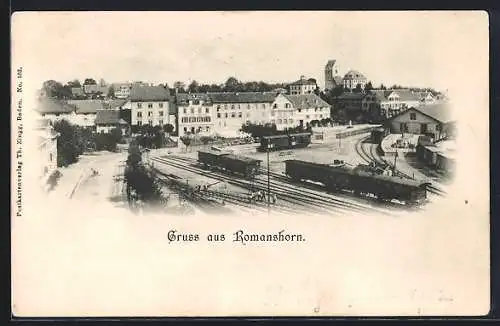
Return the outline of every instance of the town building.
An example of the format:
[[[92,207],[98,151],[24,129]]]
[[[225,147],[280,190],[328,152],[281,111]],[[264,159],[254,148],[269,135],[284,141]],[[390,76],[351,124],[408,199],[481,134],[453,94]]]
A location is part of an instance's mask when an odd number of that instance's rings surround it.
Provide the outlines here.
[[[57,168],[57,142],[59,134],[53,128],[49,119],[40,118],[36,120],[35,130],[38,138],[37,139],[38,157],[37,161],[40,165],[40,172],[39,174],[44,184],[50,176]]]
[[[438,104],[427,105],[416,108],[410,108],[405,111],[400,113],[385,121],[385,127],[389,128],[391,133],[409,133],[423,135],[431,137],[432,141],[436,142],[442,139],[447,138],[454,137],[456,132],[455,123],[451,117],[451,113],[447,104],[438,103]]]
[[[67,120],[71,124],[76,115],[76,107],[58,99],[45,97],[40,97],[37,102],[35,110],[42,116],[42,118],[50,120],[53,124],[54,121]]]
[[[95,122],[96,128],[96,133],[108,133],[115,128],[121,128],[122,134],[126,134],[129,132],[129,128],[128,124],[125,120],[120,117],[120,110],[98,110],[96,116]]]
[[[286,95],[285,97],[290,101],[292,114],[289,118],[288,127],[293,126],[305,126],[309,123],[314,120],[320,120],[324,119],[331,118],[331,106],[321,98],[315,94],[305,94],[303,95]]]
[[[86,97],[86,94],[84,92],[82,87],[71,87],[72,97],[76,99],[78,98],[82,98]]]
[[[86,94],[101,94],[104,96],[108,96],[109,86],[96,84],[84,84],[83,87],[83,92]]]
[[[161,86],[150,86],[134,85],[131,90],[127,103],[122,106],[123,109],[130,110],[131,120],[131,125],[139,127],[146,124],[154,126],[158,125],[161,126],[168,124],[175,126],[176,122],[176,118],[175,106],[168,90]]]
[[[214,125],[214,132],[223,135],[236,135],[243,124],[248,123],[262,124],[269,123],[271,119],[271,106],[276,97],[276,93],[272,92],[220,92],[216,93],[207,93],[212,101]]]
[[[430,101],[428,96],[419,92],[414,92],[408,89],[395,89],[391,90],[372,90],[366,93],[363,99],[362,107],[364,112],[369,112],[372,117],[377,120],[383,120],[395,116],[411,107],[419,107],[423,105],[434,103]]]
[[[119,99],[125,99],[129,97],[132,85],[131,83],[115,83],[111,85],[114,91],[114,97],[118,98]]]
[[[190,133],[192,134],[199,133],[206,133],[211,134],[214,130],[215,121],[213,111],[213,107],[211,99],[206,93],[194,93],[190,94],[180,93],[176,95],[177,114],[178,128],[180,132],[180,136]]]
[[[349,89],[351,90],[355,89],[359,84],[362,90],[363,89],[364,89],[367,82],[367,78],[361,73],[355,70],[349,70],[345,75],[342,82],[345,89]]]
[[[290,95],[299,95],[312,93],[317,88],[317,84],[315,80],[313,79],[306,79],[305,76],[301,76],[300,79],[294,82],[289,85],[290,89]]]
[[[71,118],[70,123],[85,127],[91,127],[95,126],[96,111],[105,109],[105,105],[103,101],[99,100],[68,100],[67,103],[75,107],[75,111]]]
[[[336,112],[341,116],[343,116],[349,119],[355,119],[362,114],[363,100],[366,94],[359,92],[361,93],[350,92],[346,92],[338,96],[333,99],[333,106]]]
[[[325,68],[325,90],[330,90],[343,85],[343,81],[342,77],[339,72],[340,71],[338,63],[336,60],[329,60],[326,65]]]

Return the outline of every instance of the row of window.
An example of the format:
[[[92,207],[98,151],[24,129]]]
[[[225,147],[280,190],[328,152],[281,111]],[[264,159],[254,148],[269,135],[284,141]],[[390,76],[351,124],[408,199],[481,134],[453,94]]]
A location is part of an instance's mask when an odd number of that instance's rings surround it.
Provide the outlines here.
[[[206,116],[204,117],[182,117],[181,120],[182,123],[187,123],[204,122],[211,122],[211,118],[210,116]]]
[[[205,110],[204,110],[206,114],[209,114],[210,112],[210,108],[205,108]],[[201,107],[199,107],[197,111],[200,115],[202,112],[203,111]],[[193,114],[195,113],[195,109],[194,108],[190,108],[190,113]],[[183,108],[183,113],[186,114],[187,114],[187,108]]]
[[[235,117],[241,118],[243,117],[242,112],[231,112],[230,118],[237,118]],[[222,113],[217,113],[217,118],[223,118],[221,117],[228,118],[229,118],[229,113],[224,113],[224,115],[220,114]],[[247,113],[246,116],[249,117],[250,115],[250,113]]]
[[[141,102],[137,103],[137,108],[140,109],[142,108],[142,104],[144,103],[139,103]],[[164,107],[163,103],[159,102],[161,103],[157,103],[159,108],[163,108]],[[148,103],[147,106],[147,108],[153,108],[153,103]]]
[[[158,123],[158,125],[163,125],[164,123],[164,121],[163,120],[159,120]],[[137,125],[140,126],[144,125],[143,124],[142,121],[137,121]],[[153,121],[151,120],[150,119],[147,123],[147,124],[152,125],[153,125]]]
[[[203,127],[201,126],[196,126],[198,127],[193,126],[191,127],[184,127],[183,129],[185,134],[186,133],[189,131],[189,132],[194,133],[205,131],[208,132],[210,131],[210,127],[208,126]]]
[[[142,118],[143,117],[142,112],[137,112],[137,116],[138,118]],[[147,116],[150,117],[154,116],[152,111],[148,111],[150,112],[147,112]],[[160,117],[164,116],[164,111],[160,111],[158,112]]]
[[[231,110],[244,108],[244,105],[242,104],[225,104],[221,105],[217,105],[216,110],[217,108],[217,112],[220,112],[221,108],[222,109],[226,110],[230,108]],[[260,107],[264,109],[266,108],[266,104],[264,103],[262,103]],[[251,109],[251,104],[248,104],[246,105],[247,109]],[[254,105],[256,106],[254,107],[259,108],[259,105],[257,104]]]

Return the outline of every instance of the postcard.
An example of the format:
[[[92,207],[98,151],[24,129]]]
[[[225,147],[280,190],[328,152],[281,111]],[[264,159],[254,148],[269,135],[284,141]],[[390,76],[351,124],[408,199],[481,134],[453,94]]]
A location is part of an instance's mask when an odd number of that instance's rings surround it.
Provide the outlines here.
[[[489,56],[488,13],[477,11],[341,11],[61,12],[17,12],[12,15],[11,195],[12,315],[22,317],[387,316],[481,316],[490,311],[489,112]]]

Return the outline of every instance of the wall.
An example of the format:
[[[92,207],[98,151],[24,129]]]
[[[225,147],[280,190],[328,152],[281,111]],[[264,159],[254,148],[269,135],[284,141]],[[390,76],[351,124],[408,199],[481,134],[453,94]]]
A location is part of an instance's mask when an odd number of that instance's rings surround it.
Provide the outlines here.
[[[434,139],[440,139],[440,133],[435,126],[441,125],[435,120],[420,113],[420,112],[413,110],[409,110],[402,115],[395,117],[391,122],[390,127],[392,133],[401,133],[400,127],[401,123],[405,123],[408,128],[404,131],[408,133],[421,134],[421,124],[427,124],[427,133],[431,133],[434,134]],[[416,120],[410,120],[410,113],[416,113]]]
[[[131,119],[132,125],[142,125],[150,123],[150,121],[152,126],[158,125],[165,125],[170,123],[175,126],[175,120],[170,122],[169,105],[169,101],[154,101],[134,102],[128,101],[123,107],[127,109],[131,109]],[[142,114],[139,118],[138,113]]]
[[[264,103],[213,103],[214,130],[223,132],[226,131],[238,131],[244,123],[248,121],[252,123],[266,123],[270,121],[270,117],[271,103]]]
[[[213,105],[204,105],[204,100],[198,100],[198,102],[190,100],[188,105],[178,107],[178,112],[179,136],[185,135],[187,131],[192,132],[203,132],[210,133],[214,131],[214,126]]]

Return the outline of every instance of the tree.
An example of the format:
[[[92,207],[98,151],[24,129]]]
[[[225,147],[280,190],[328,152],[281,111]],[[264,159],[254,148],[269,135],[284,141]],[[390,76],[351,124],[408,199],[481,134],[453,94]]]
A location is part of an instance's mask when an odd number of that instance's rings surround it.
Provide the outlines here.
[[[373,86],[371,81],[369,81],[365,86],[365,91],[369,92],[370,91],[373,89]]]
[[[70,99],[72,96],[71,87],[67,86],[69,85],[63,86],[61,83],[54,80],[48,80],[42,83],[42,90],[46,95],[48,97],[53,97],[59,99]]]
[[[74,79],[74,80],[68,82],[67,85],[72,88],[77,88],[81,87],[81,84],[79,80],[78,79]]]
[[[353,88],[353,93],[361,93],[363,89],[362,88],[361,84],[358,83],[354,89]]]
[[[117,128],[113,128],[110,132],[110,134],[112,138],[116,143],[120,143],[122,139],[123,133],[121,129],[122,128],[115,127]]]
[[[188,87],[188,91],[192,93],[196,93],[199,92],[199,85],[197,81],[195,80],[194,79]]]
[[[224,86],[224,91],[233,92],[240,91],[242,90],[242,86],[240,82],[234,77],[229,77],[225,83]]]
[[[386,90],[386,88],[383,83],[382,85],[381,83],[380,88],[382,90]]]
[[[101,77],[99,84],[101,86],[106,86],[106,83],[104,79],[102,78]]]
[[[180,137],[180,139],[182,142],[186,147],[186,153],[188,148],[188,147],[191,143],[192,138],[190,134],[191,133],[187,133],[186,135]]]
[[[87,78],[86,80],[85,78],[84,85],[95,85],[97,84],[95,80],[91,78]]]
[[[78,156],[82,153],[81,149],[77,140],[77,135],[76,128],[66,120],[55,121],[54,126],[53,125],[55,131],[59,133],[57,145],[57,167],[64,167],[76,162],[78,160]]]
[[[107,97],[111,99],[114,99],[115,97],[114,93],[115,91],[113,86],[111,85],[108,89]]]
[[[173,132],[174,130],[174,126],[171,124],[167,124],[163,126],[164,132],[168,133],[169,134]]]

